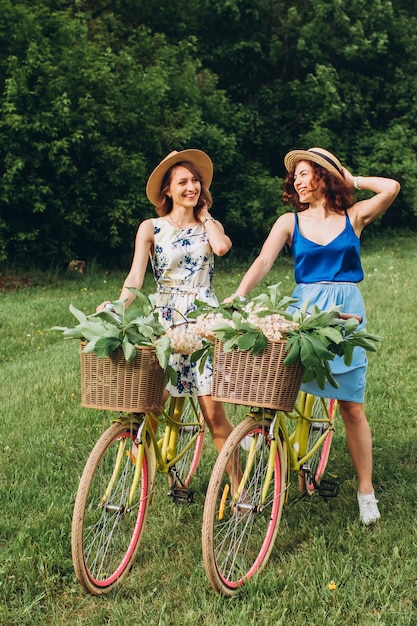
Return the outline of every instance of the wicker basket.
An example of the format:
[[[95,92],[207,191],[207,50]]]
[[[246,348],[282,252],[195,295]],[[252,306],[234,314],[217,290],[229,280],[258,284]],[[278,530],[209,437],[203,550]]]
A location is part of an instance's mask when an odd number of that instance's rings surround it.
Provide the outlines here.
[[[160,366],[155,353],[155,348],[151,346],[138,346],[136,358],[127,364],[121,347],[107,357],[99,358],[93,353],[86,354],[82,352],[86,342],[81,342],[81,371],[82,403],[83,407],[130,412],[142,412],[157,411],[161,408],[165,377],[165,372]]]
[[[225,354],[223,350],[223,343],[216,339],[214,354],[213,389],[213,399],[238,404],[290,411],[294,408],[294,404],[299,390],[304,372],[301,362],[297,362],[288,366],[282,365],[286,355],[285,347],[287,341],[268,341],[267,347],[258,355],[254,356],[250,351],[244,351],[234,350]]]

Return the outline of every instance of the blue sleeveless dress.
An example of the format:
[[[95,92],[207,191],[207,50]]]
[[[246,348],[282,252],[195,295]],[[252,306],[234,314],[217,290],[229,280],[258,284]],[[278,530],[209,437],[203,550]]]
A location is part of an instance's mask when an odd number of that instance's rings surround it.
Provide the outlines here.
[[[364,277],[360,259],[360,240],[355,233],[346,212],[346,222],[344,230],[334,239],[326,245],[321,245],[307,239],[300,233],[297,214],[295,214],[295,222],[292,245],[292,251],[294,259],[294,274],[297,285],[292,295],[299,300],[300,304],[308,300],[311,305],[315,304],[322,310],[341,305],[341,311],[363,317],[360,327],[364,327],[366,323],[364,300],[357,285]],[[323,397],[331,397],[342,400],[364,403],[367,362],[366,351],[362,348],[355,347],[352,364],[348,367],[344,364],[342,357],[336,357],[330,364],[332,372],[339,385],[337,389],[328,384],[322,391],[315,382],[303,383],[301,388],[305,391]],[[297,303],[289,308],[293,312],[297,309]]]

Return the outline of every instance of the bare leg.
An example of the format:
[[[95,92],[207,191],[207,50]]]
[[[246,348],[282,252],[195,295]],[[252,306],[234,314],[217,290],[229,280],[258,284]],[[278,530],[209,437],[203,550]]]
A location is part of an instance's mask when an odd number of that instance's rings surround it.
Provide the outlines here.
[[[380,514],[374,492],[372,482],[372,437],[369,425],[366,418],[363,404],[344,401],[339,401],[339,407],[345,424],[347,443],[350,455],[358,475],[358,492],[357,496],[358,500],[360,520],[366,525],[372,524],[380,518]]]
[[[227,419],[223,403],[213,400],[211,396],[200,396],[198,400],[206,422],[211,433],[214,445],[219,454],[228,437],[234,428]],[[234,493],[237,491],[242,477],[242,474],[238,457],[233,461],[228,464],[227,469],[232,489]]]
[[[200,406],[202,412],[211,434],[216,451],[220,452],[227,438],[234,428],[227,419],[224,407],[222,403],[212,399],[212,397],[207,395],[208,396],[199,396],[198,399]]]
[[[367,494],[373,492],[372,476],[372,437],[370,428],[366,418],[363,404],[359,403],[344,401],[339,401],[340,412],[344,421],[345,427],[348,450],[357,473],[358,479],[358,490],[360,494]]]

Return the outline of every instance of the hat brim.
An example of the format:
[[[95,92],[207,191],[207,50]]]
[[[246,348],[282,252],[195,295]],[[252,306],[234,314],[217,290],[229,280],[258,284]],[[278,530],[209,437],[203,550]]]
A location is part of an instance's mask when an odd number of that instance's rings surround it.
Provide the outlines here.
[[[313,152],[310,150],[292,150],[284,158],[284,164],[288,172],[289,171],[293,170],[298,162],[303,161],[311,161],[319,165],[325,169],[340,177],[343,180],[345,180],[341,171],[336,163],[333,166],[332,162],[317,152]]]
[[[208,189],[211,184],[213,176],[213,165],[209,156],[203,151],[196,149],[188,149],[180,151],[175,151],[166,156],[153,171],[149,177],[146,187],[146,193],[148,198],[153,205],[157,206],[160,201],[160,194],[162,182],[167,171],[176,164],[184,161],[188,161],[193,164],[197,168],[201,175],[204,186]]]

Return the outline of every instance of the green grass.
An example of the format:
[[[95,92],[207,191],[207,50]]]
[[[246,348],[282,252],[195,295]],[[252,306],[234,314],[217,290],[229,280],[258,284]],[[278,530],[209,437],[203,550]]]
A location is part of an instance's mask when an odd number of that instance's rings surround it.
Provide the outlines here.
[[[364,245],[363,260],[366,277],[361,287],[367,304],[369,330],[384,336],[379,352],[370,356],[366,407],[374,438],[374,479],[383,520],[372,528],[363,528],[357,519],[356,478],[346,449],[343,428],[339,421],[329,463],[329,472],[338,476],[341,490],[338,497],[327,502],[318,497],[303,499],[292,484],[274,551],[265,570],[230,600],[212,593],[202,565],[200,532],[204,495],[215,455],[208,435],[202,466],[194,483],[196,502],[188,507],[175,507],[167,497],[164,477],[159,477],[157,495],[149,514],[144,541],[132,571],[123,585],[105,598],[85,596],[74,576],[70,551],[71,513],[79,477],[91,447],[109,421],[109,414],[80,407],[80,381],[77,345],[46,329],[54,325],[67,325],[74,321],[67,308],[70,302],[90,314],[102,299],[117,298],[125,273],[101,274],[97,269],[82,276],[33,274],[31,286],[0,294],[0,624],[98,625],[107,624],[235,626],[283,624],[292,626],[375,625],[412,625],[417,623],[417,414],[416,275],[417,241],[412,237],[393,237]],[[215,286],[220,299],[231,293],[237,285],[243,270],[218,260]],[[290,293],[293,286],[291,260],[281,259],[263,285],[282,281],[284,293]],[[232,420],[238,420],[240,413],[228,407]],[[146,291],[152,291],[152,277],[147,278]],[[332,580],[337,585],[333,591],[328,586]]]

